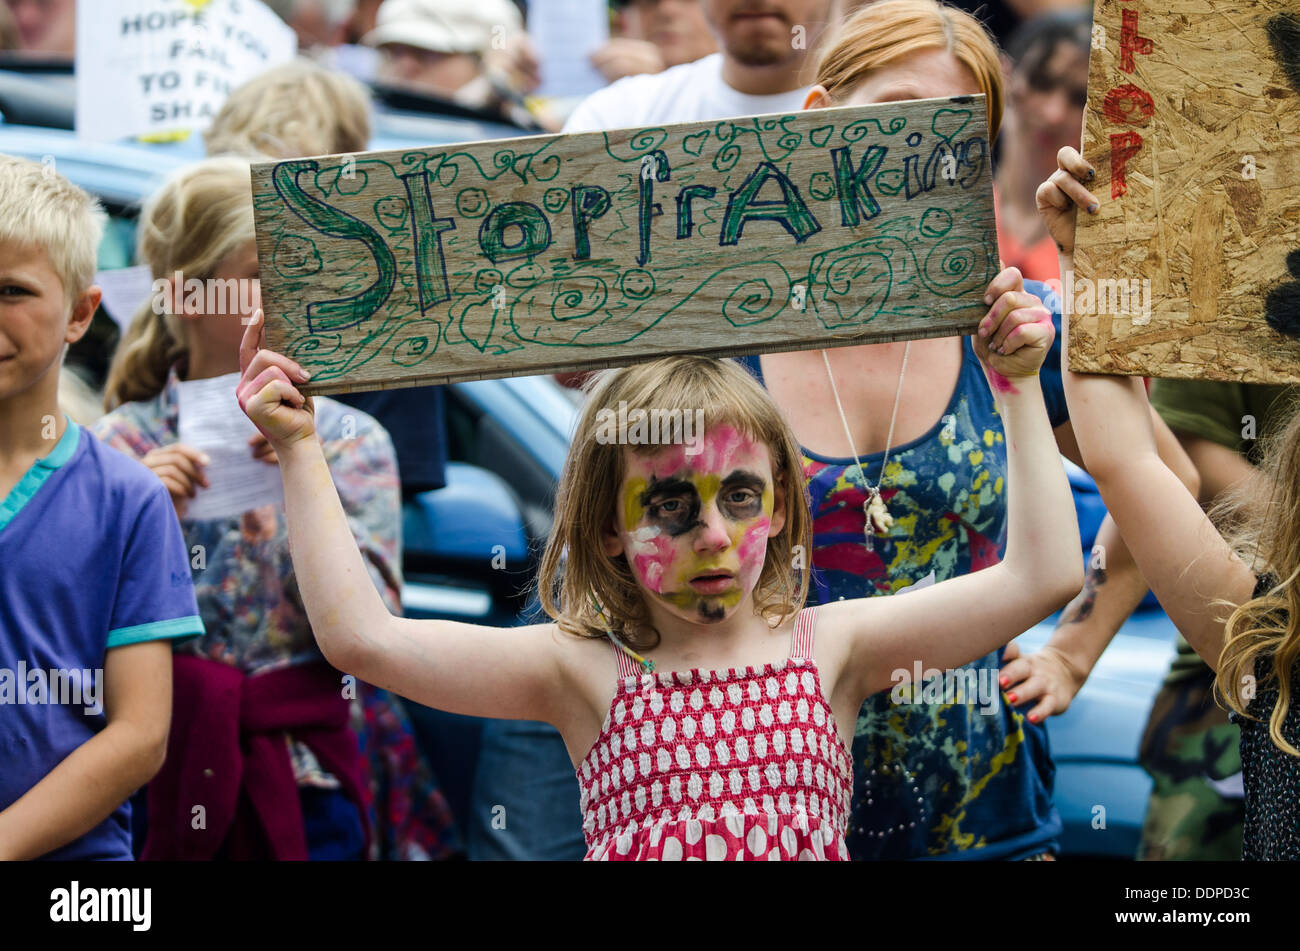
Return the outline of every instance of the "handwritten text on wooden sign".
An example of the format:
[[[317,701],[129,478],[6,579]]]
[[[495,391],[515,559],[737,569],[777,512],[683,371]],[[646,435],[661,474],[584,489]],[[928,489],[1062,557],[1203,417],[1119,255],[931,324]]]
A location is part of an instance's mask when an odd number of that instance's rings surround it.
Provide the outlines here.
[[[628,363],[670,353],[728,354],[809,348],[969,332],[983,314],[982,290],[998,269],[984,98],[961,97],[605,132],[523,138],[413,150],[291,160],[254,165],[253,180],[262,286],[269,341],[312,371],[315,392],[370,389]]]

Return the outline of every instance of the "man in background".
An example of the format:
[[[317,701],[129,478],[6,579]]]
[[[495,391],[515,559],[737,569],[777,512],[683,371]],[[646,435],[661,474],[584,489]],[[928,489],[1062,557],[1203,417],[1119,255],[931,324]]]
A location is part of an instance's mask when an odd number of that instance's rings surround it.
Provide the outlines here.
[[[378,10],[375,28],[362,39],[364,44],[379,50],[380,59],[375,77],[378,83],[441,97],[467,107],[500,114],[504,119],[526,127],[536,124],[521,97],[536,87],[536,76],[520,75],[506,67],[522,59],[515,55],[519,44],[525,42],[521,13],[510,0],[386,0]]]
[[[591,61],[610,83],[629,75],[660,72],[666,68],[693,62],[717,51],[717,45],[701,7],[700,0],[615,0],[617,35],[591,55]]]
[[[591,95],[576,108],[564,126],[566,133],[801,110],[812,76],[818,44],[835,16],[836,4],[831,0],[699,0],[700,10],[721,51],[658,73],[626,77]]]
[[[16,49],[26,53],[50,57],[73,57],[75,53],[75,14],[76,0],[5,0],[17,30],[17,40]]]
[[[300,51],[307,52],[319,49],[331,49],[347,42],[347,26],[355,12],[356,0],[262,0],[296,32]]]

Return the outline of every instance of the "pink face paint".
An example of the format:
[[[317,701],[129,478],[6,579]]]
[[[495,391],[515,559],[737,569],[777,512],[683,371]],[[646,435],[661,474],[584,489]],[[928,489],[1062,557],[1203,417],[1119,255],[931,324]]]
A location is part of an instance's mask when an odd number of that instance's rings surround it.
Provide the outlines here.
[[[1019,394],[1020,391],[1012,384],[1010,380],[995,370],[988,368],[988,375],[992,389],[996,392],[1015,394]]]
[[[671,567],[676,557],[672,539],[653,526],[632,532],[629,538],[629,549],[635,571],[647,588],[657,594],[663,592],[663,581],[666,570]]]
[[[756,582],[765,562],[771,523],[769,517],[764,515],[753,524],[746,528],[737,547],[737,555],[740,566],[740,575],[744,580],[747,588]]]
[[[730,425],[723,425],[707,431],[700,468],[723,475],[734,467],[734,460],[737,455],[752,455],[756,448],[754,441]]]

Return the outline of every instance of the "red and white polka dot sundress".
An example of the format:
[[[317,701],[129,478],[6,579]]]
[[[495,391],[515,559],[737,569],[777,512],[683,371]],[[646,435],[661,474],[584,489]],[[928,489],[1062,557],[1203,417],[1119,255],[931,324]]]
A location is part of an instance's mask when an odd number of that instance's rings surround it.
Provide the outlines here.
[[[797,614],[790,655],[783,663],[729,670],[646,673],[616,645],[620,683],[599,737],[577,770],[589,860],[848,860],[846,837],[852,792],[851,756],[842,743],[812,656],[816,606]]]

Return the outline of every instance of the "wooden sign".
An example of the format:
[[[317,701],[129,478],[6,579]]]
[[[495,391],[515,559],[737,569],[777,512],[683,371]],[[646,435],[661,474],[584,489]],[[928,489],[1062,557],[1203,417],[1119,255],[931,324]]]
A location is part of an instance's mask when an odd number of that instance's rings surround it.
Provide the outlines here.
[[[313,373],[312,392],[343,392],[624,364],[668,354],[726,355],[814,348],[971,332],[985,312],[983,290],[998,268],[984,97],[960,97],[615,131],[521,138],[414,150],[311,158],[255,165],[252,174],[267,341]]]
[[[1071,368],[1090,372],[1256,382],[1300,382],[1300,342],[1273,327],[1300,329],[1300,76],[1300,0],[1096,0],[1084,153],[1098,171],[1092,189],[1102,200],[1098,215],[1079,213],[1074,274],[1061,275],[1071,319]]]

